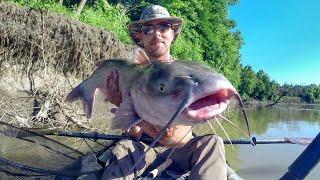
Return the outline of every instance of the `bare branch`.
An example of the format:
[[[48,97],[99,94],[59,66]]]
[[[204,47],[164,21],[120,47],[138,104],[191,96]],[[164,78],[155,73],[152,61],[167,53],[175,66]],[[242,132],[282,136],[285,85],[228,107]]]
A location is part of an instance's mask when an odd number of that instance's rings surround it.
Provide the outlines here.
[[[80,15],[84,6],[86,2],[86,0],[81,0],[77,8],[77,14]]]

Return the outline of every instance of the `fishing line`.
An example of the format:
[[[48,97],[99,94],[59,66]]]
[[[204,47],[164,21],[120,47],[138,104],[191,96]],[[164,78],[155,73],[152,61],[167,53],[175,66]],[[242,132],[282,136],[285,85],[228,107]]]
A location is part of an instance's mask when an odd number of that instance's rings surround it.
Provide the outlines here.
[[[190,84],[188,84],[189,86],[188,90],[185,97],[180,104],[177,110],[174,114],[173,116],[168,122],[161,132],[148,148],[142,156],[137,160],[133,166],[130,171],[132,171],[136,168],[137,164],[143,160],[141,159],[144,159],[146,154],[150,149],[154,147],[157,142],[161,139],[166,132],[166,128],[167,130],[177,116],[185,109],[188,102],[191,96],[192,89],[193,85],[197,85],[196,84],[192,79],[191,82],[189,81]]]
[[[96,153],[89,144],[86,139],[83,139],[86,144],[93,153]]]
[[[150,178],[154,178],[158,176],[157,175],[163,171],[172,164],[173,161],[170,158],[173,153],[176,149],[175,147],[176,147],[180,144],[185,137],[193,130],[194,126],[192,126],[188,131],[180,140],[174,148],[171,149],[167,157],[166,161],[165,161],[156,168],[149,173],[148,174],[146,177]]]
[[[194,126],[193,125],[190,129],[189,131],[188,129],[188,131],[181,139],[176,146],[177,147],[188,134],[193,130]],[[177,148],[172,148],[172,149],[169,154],[167,158],[168,160],[172,154],[175,150]]]
[[[229,123],[243,134],[248,138],[251,139],[249,135],[246,133],[239,127],[230,120],[220,114],[221,115],[217,115]]]
[[[217,138],[219,138],[218,135],[211,124],[209,120],[207,120],[208,123],[211,128],[216,136],[216,140],[218,144],[219,143],[219,139]],[[223,145],[219,144],[221,145],[217,147],[219,147],[219,151],[222,157],[225,157],[225,154],[221,153],[224,151],[221,149],[221,146],[224,146],[224,143]]]
[[[244,116],[247,128],[249,135],[250,138],[251,136],[249,125],[248,118],[245,108],[245,107],[241,98],[239,94],[236,94],[236,97],[240,105],[242,112]]]
[[[64,153],[59,152],[51,147],[47,145],[42,142],[39,142],[31,139],[27,139],[28,136],[26,136],[27,135],[31,135],[40,137],[54,143],[67,149],[72,151],[76,151],[79,154],[83,155],[85,154],[80,151],[76,150],[71,147],[64,144],[58,141],[40,134],[33,131],[29,131],[29,130],[12,125],[2,121],[0,121],[0,125],[4,126],[9,128],[0,130],[0,134],[1,132],[3,135],[19,139],[29,142],[37,144],[51,150],[60,154],[65,155]],[[25,131],[25,137],[23,136]]]
[[[218,124],[222,130],[225,134],[228,140],[229,141],[232,148],[233,150],[234,148],[234,147],[232,143],[230,138],[229,137],[227,133],[217,118],[215,116],[215,120]]]

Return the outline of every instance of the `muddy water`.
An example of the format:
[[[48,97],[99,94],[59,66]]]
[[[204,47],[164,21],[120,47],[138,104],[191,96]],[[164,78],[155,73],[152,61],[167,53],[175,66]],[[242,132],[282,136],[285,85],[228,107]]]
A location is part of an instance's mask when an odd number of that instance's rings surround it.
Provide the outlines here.
[[[250,145],[226,145],[226,151],[227,159],[232,168],[235,169],[240,176],[246,179],[278,179],[286,172],[288,167],[306,147],[301,145],[283,144],[269,144],[267,145],[258,145],[254,147]],[[301,137],[314,138],[320,131],[320,107],[317,107],[312,110],[306,110],[306,108],[298,108],[274,108],[248,109],[249,120],[251,131],[251,135],[259,139],[280,139],[286,137],[296,138]],[[25,164],[44,168],[42,162],[51,169],[56,169],[62,165],[62,158],[67,159],[59,155],[55,155],[55,151],[44,150],[43,147],[37,147],[35,143],[31,143],[28,141],[22,143],[14,138],[7,137],[2,135],[0,138],[0,156]],[[79,150],[84,146],[84,149],[89,150],[88,143],[81,139],[72,139],[63,137],[57,138],[56,140]],[[236,111],[227,111],[223,115],[231,120],[240,127],[245,130],[245,125],[241,113]],[[223,120],[221,123],[231,139],[245,138],[244,135]],[[207,124],[196,126],[195,131],[198,135],[213,133]],[[305,179],[316,180],[320,179],[320,165],[319,163]],[[216,122],[213,127],[217,133],[225,139],[227,137]],[[59,160],[59,166],[55,163],[54,159]],[[58,150],[64,150],[65,148],[57,146]],[[30,157],[33,157],[34,161],[30,161]],[[92,148],[96,144],[92,142]],[[51,164],[46,163],[50,160]]]
[[[247,145],[234,145],[233,149],[230,145],[226,145],[226,150],[227,158],[232,167],[237,170],[237,173],[242,177],[246,179],[278,179],[286,172],[288,167],[300,154],[307,146],[292,144],[269,144],[267,145],[258,145],[254,147]],[[248,109],[251,131],[251,135],[259,139],[278,139],[286,137],[290,137],[297,138],[301,137],[314,138],[320,131],[320,107],[314,107],[311,111],[303,107],[299,108],[281,108],[277,107],[275,108]],[[236,122],[240,127],[244,128],[243,118],[239,112],[228,112],[224,115],[234,122]],[[246,137],[233,128],[222,122],[231,139],[244,138]],[[316,180],[320,179],[320,164],[318,164],[305,179]],[[199,135],[213,132],[205,124],[195,128]],[[226,137],[217,124],[215,128],[219,135]]]

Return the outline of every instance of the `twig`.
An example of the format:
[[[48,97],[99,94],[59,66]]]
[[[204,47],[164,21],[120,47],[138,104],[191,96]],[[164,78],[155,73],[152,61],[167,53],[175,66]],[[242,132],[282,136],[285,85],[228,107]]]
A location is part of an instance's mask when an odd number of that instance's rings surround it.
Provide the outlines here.
[[[69,120],[76,124],[78,127],[83,128],[90,130],[91,130],[91,128],[83,124],[73,116],[68,113],[65,109],[62,103],[56,98],[55,97],[55,101],[62,111],[67,118]]]
[[[271,107],[279,102],[279,100],[285,96],[296,87],[294,86],[292,87],[288,90],[282,93],[282,94],[277,100],[272,103],[267,105],[267,107]]]

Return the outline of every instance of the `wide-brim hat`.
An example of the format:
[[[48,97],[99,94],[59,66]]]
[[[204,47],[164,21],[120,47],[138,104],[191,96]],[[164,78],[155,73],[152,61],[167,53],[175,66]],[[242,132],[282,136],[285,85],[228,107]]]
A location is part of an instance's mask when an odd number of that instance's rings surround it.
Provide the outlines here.
[[[174,31],[174,37],[173,42],[176,38],[180,34],[183,21],[181,18],[177,17],[171,17],[169,13],[166,8],[163,7],[158,5],[153,5],[149,7],[148,7],[143,11],[141,15],[140,20],[131,22],[129,25],[129,32],[131,37],[136,44],[142,47],[143,47],[143,43],[142,43],[140,38],[141,28],[142,25],[155,20],[164,20],[169,22],[173,25],[171,27]]]

